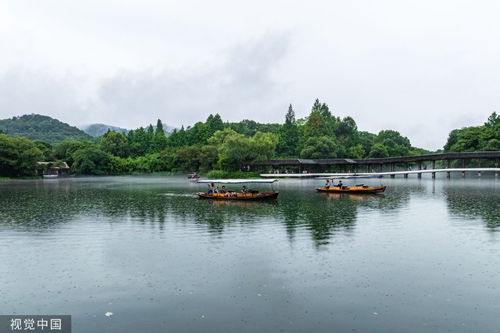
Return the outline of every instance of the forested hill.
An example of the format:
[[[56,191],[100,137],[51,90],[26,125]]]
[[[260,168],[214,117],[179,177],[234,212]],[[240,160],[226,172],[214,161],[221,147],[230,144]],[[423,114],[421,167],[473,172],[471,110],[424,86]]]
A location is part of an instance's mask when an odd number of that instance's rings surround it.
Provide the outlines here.
[[[38,140],[46,142],[53,146],[62,141],[72,139],[80,141],[89,141],[93,140],[93,137],[73,126],[71,126],[56,119],[47,116],[36,114],[31,114],[13,118],[0,120],[0,131],[13,136],[21,137],[25,137],[32,140]]]
[[[98,123],[94,124],[92,124],[81,128],[84,132],[92,136],[97,137],[104,135],[108,130],[110,130],[116,132],[125,133],[125,134],[130,130],[127,130],[127,129],[109,125]]]

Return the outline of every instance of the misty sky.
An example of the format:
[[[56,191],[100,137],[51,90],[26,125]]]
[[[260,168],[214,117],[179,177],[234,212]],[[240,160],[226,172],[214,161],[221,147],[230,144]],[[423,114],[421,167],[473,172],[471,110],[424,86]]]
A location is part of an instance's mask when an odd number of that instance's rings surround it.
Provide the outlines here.
[[[441,148],[452,128],[483,124],[489,114],[500,108],[500,1],[421,0],[297,1],[222,1],[96,0],[74,1],[46,0],[0,0],[0,119],[33,112],[48,115],[74,125],[80,125],[99,122],[129,128],[145,125],[160,119],[172,126],[190,125],[207,117],[211,113],[220,113],[224,120],[235,121],[250,119],[262,122],[282,122],[289,103],[293,104],[298,118],[307,116],[315,97],[327,103],[337,116],[353,116],[361,130],[376,132],[383,129],[395,129],[409,137],[413,145],[429,149]]]

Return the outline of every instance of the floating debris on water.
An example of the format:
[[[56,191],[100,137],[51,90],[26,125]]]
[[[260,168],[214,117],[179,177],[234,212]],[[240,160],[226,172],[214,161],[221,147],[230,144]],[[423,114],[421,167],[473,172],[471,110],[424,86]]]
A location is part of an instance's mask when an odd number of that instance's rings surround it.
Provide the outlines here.
[[[113,315],[113,313],[111,312],[106,312],[104,315],[107,317],[109,317]]]

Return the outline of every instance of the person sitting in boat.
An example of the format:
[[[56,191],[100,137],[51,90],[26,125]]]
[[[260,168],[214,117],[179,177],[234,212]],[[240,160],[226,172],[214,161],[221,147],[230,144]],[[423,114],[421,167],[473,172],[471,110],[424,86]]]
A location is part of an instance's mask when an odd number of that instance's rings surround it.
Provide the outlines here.
[[[326,187],[327,189],[330,188],[331,184],[330,179],[326,179],[325,189]]]
[[[227,191],[224,185],[223,185],[219,191],[219,193],[226,194],[227,192]]]
[[[343,188],[343,184],[341,180],[339,180],[338,185],[338,186],[341,190]]]
[[[214,183],[211,183],[209,186],[209,193],[208,191],[209,195],[211,193],[217,193],[218,191]]]
[[[241,193],[247,193],[248,191],[247,187],[244,185],[243,186],[241,190]]]

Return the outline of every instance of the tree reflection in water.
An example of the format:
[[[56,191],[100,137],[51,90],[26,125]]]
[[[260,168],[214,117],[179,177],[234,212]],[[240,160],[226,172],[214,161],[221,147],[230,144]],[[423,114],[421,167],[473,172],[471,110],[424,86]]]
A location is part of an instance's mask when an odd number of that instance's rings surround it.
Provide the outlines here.
[[[446,199],[449,211],[452,214],[469,218],[481,218],[485,223],[487,228],[491,229],[493,231],[500,227],[500,192],[487,190],[483,187],[475,186],[475,184],[467,184],[467,183],[460,186],[447,186],[443,189]]]
[[[358,212],[364,209],[376,210],[382,213],[398,209],[405,205],[413,191],[422,191],[421,187],[401,187],[385,195],[345,195],[316,193],[312,188],[300,187],[287,187],[282,190],[277,201],[243,202],[201,200],[193,195],[193,189],[183,184],[179,184],[167,187],[163,184],[142,184],[86,182],[77,182],[69,180],[50,182],[23,182],[15,184],[3,185],[0,194],[0,225],[14,227],[25,230],[38,231],[47,230],[69,222],[82,216],[99,222],[120,223],[127,219],[163,231],[166,223],[197,224],[215,236],[223,234],[228,226],[237,225],[249,226],[270,223],[283,223],[290,241],[293,242],[297,230],[309,230],[312,238],[317,246],[328,244],[336,232],[351,233],[356,223]]]

